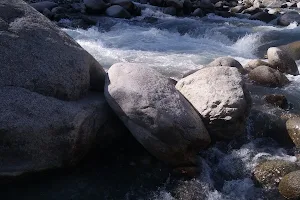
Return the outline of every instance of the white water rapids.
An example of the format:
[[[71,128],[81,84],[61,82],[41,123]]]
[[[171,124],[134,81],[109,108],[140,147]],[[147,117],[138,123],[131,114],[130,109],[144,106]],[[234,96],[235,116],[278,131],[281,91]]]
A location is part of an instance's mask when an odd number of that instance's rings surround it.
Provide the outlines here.
[[[222,56],[232,56],[244,64],[250,59],[262,58],[268,47],[275,46],[298,40],[300,40],[300,29],[296,23],[284,28],[275,26],[262,22],[236,18],[224,18],[213,15],[209,15],[203,18],[180,18],[166,15],[148,5],[142,12],[142,16],[134,18],[130,20],[103,18],[98,25],[87,30],[77,29],[63,29],[89,52],[107,69],[113,64],[119,62],[134,62],[141,63],[155,68],[167,76],[174,77],[179,77],[186,71],[191,70],[208,63],[215,58]],[[201,154],[202,172],[200,177],[189,181],[181,181],[171,193],[169,187],[170,183],[167,179],[164,186],[143,195],[136,195],[134,190],[127,193],[123,199],[173,200],[177,199],[188,200],[234,200],[279,199],[278,194],[274,194],[257,187],[251,178],[252,170],[261,158],[276,159],[283,159],[295,162],[296,158],[290,155],[288,151],[280,147],[273,141],[269,139],[252,139],[251,125],[249,121],[247,140],[241,145],[230,144],[225,147],[221,144],[217,144]],[[273,89],[273,91],[284,93],[295,104],[295,108],[299,108],[300,87],[300,76],[295,77],[289,76],[292,83],[284,89]]]

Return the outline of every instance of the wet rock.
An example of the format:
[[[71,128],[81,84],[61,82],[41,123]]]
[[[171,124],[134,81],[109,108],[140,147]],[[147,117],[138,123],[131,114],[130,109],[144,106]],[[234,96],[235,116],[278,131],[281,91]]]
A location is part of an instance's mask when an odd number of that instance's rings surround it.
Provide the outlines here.
[[[183,7],[183,5],[184,1],[182,0],[166,0],[166,5],[172,7],[176,8],[177,9],[182,9]]]
[[[191,14],[193,7],[193,6],[190,0],[184,0],[183,7],[183,11],[185,15],[187,15]]]
[[[240,13],[246,8],[242,5],[237,5],[239,6],[236,6],[230,9],[230,12],[235,13]]]
[[[98,14],[103,13],[101,12],[105,11],[105,9],[109,7],[109,4],[107,3],[103,0],[83,0],[84,4],[86,8],[86,12],[92,14]]]
[[[244,69],[249,72],[257,67],[262,66],[266,66],[270,67],[270,64],[262,60],[258,59],[253,59],[255,60],[251,60],[245,65]]]
[[[168,79],[151,68],[145,67],[140,64],[119,63],[112,66],[108,71],[105,89],[105,95],[109,104],[138,141],[152,154],[161,160],[174,166],[187,166],[194,165],[196,161],[196,154],[202,149],[208,146],[210,142],[210,137],[199,115],[184,97],[176,90],[174,85]]]
[[[249,74],[249,78],[252,80],[256,83],[260,85],[272,87],[281,87],[289,83],[289,81],[285,75],[278,71],[274,69],[267,66],[259,66],[252,70]]]
[[[289,106],[288,102],[285,96],[284,95],[276,94],[271,94],[269,95],[265,95],[263,98],[267,103],[283,109],[287,109]]]
[[[51,1],[40,1],[42,2],[31,3],[30,6],[31,6],[37,10],[38,11],[42,13],[45,10],[43,9],[47,9],[51,11],[53,8],[58,6],[59,5]]]
[[[280,182],[279,187],[279,191],[281,195],[288,199],[290,199],[295,200],[300,198],[300,170],[298,170],[290,173],[284,176]]]
[[[296,23],[300,24],[300,14],[298,12],[294,11],[289,11],[291,12],[288,12],[280,16],[277,22],[279,24],[277,25],[287,26],[292,23],[294,22],[298,22]]]
[[[242,134],[245,127],[245,123],[247,116],[248,110],[251,104],[251,100],[248,91],[245,86],[241,75],[236,68],[221,66],[216,67],[211,67],[202,69],[178,81],[176,87],[195,108],[201,115],[212,138],[216,140],[231,139]]]
[[[245,72],[245,71],[243,67],[238,61],[233,58],[229,57],[220,57],[216,59],[207,65],[207,67],[223,66],[227,66],[237,68],[243,75]]]
[[[131,16],[129,12],[125,9],[122,7],[118,5],[114,5],[112,6],[108,8],[107,8],[105,12],[107,16],[118,18],[123,18],[127,19],[131,18]]]
[[[102,93],[91,93],[85,98],[78,101],[72,101],[68,102],[56,99],[52,97],[47,97],[25,89],[16,87],[2,87],[0,90],[0,99],[1,103],[0,108],[1,113],[0,118],[0,152],[1,156],[0,165],[0,176],[17,176],[25,173],[75,165],[82,159],[91,147],[94,142],[99,129],[106,121],[108,116],[111,111]]]
[[[163,6],[164,2],[164,0],[149,0],[150,5],[157,6]]]
[[[288,131],[288,133],[293,142],[296,146],[298,148],[300,148],[300,117],[292,117],[294,118],[290,118],[286,123],[286,127]]]
[[[258,20],[268,23],[273,20],[277,18],[277,16],[270,14],[266,12],[259,12],[249,17],[250,20]]]
[[[192,16],[203,17],[204,15],[201,9],[200,8],[196,8],[198,9],[195,9],[193,13],[191,14]]]
[[[291,139],[288,134],[286,127],[286,121],[287,121],[289,117],[282,117],[284,111],[282,109],[271,107],[267,107],[268,103],[267,105],[262,105],[260,106],[256,105],[252,107],[249,117],[249,122],[251,125],[251,133],[255,133],[255,137],[269,137],[273,139],[278,143],[281,145],[292,147],[293,143]]]
[[[279,46],[277,47],[284,51],[287,52],[290,57],[295,60],[300,60],[300,41],[296,41],[285,45]]]
[[[264,7],[275,8],[280,8],[282,4],[286,2],[286,0],[261,0],[261,2]]]
[[[0,0],[0,18],[10,26],[2,29],[0,33],[0,43],[2,47],[0,50],[0,63],[3,64],[0,71],[0,87],[7,86],[12,86],[25,88],[31,91],[65,100],[77,100],[86,94],[91,87],[102,92],[104,86],[105,72],[99,63],[88,53],[70,37],[67,34],[60,30],[50,21],[24,2],[20,0]]]
[[[289,173],[300,169],[300,167],[295,162],[280,160],[270,160],[262,163],[255,167],[254,172],[254,177],[257,182],[265,188],[269,189],[277,187],[279,183],[283,176],[287,175]]]
[[[299,73],[297,65],[295,62],[295,61],[287,52],[276,47],[272,47],[267,50],[268,61],[272,68],[276,69],[283,73],[287,73],[293,75],[299,75]]]

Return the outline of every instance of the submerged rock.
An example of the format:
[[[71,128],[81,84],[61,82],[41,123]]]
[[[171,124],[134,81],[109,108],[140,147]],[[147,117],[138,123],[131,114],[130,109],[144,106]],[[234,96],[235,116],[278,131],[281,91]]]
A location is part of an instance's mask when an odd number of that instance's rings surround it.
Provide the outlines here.
[[[290,173],[284,176],[280,182],[279,187],[279,191],[281,195],[288,199],[290,199],[295,200],[300,198],[300,170],[298,170]]]
[[[300,14],[296,11],[292,11],[288,12],[279,17],[278,22],[277,20],[278,25],[287,26],[292,23],[294,22],[298,22],[296,23],[300,24]]]
[[[255,167],[254,172],[254,177],[257,182],[265,188],[269,189],[277,187],[282,177],[289,173],[300,169],[299,165],[296,164],[298,163],[288,161],[280,160],[268,160],[270,161],[266,161],[259,165]]]
[[[112,6],[108,8],[107,8],[105,12],[107,16],[118,18],[124,18],[128,19],[132,17],[131,16],[129,12],[125,9],[122,7],[118,5],[114,5]]]
[[[236,68],[221,66],[219,67],[211,67],[202,69],[178,81],[176,87],[195,108],[202,116],[211,137],[216,140],[231,139],[243,133],[247,116],[248,110],[251,104],[251,101],[249,93],[245,86],[241,75]]]
[[[199,17],[203,17],[204,15],[201,9],[200,8],[196,8],[198,9],[195,9],[191,15],[194,16]]]
[[[290,137],[298,149],[299,147],[300,149],[300,117],[297,117],[289,119],[286,123],[286,127],[288,131]]]
[[[274,87],[281,87],[289,83],[289,81],[285,75],[278,71],[274,69],[267,66],[259,66],[252,70],[249,74],[249,78],[257,83],[257,84],[265,86]]]
[[[238,69],[241,73],[245,73],[245,71],[243,67],[238,61],[233,58],[229,57],[220,57],[216,59],[207,65],[207,67],[223,66],[234,67]]]
[[[46,97],[37,93],[22,88],[12,87],[2,87],[0,90],[0,113],[0,152],[1,156],[0,165],[0,176],[17,176],[26,173],[49,169],[74,165],[83,158],[94,142],[98,131],[106,121],[108,116],[111,111],[103,95],[99,93],[92,93],[82,100],[67,102],[50,97]]]
[[[297,66],[294,59],[285,51],[280,49],[281,48],[274,47],[270,47],[267,52],[268,62],[270,63],[271,67],[278,70],[283,73],[287,73],[293,75],[299,75],[298,67]]]
[[[98,90],[103,91],[105,72],[99,63],[88,53],[70,37],[37,11],[21,0],[0,0],[0,20],[5,25],[1,26],[0,37],[0,55],[0,63],[2,63],[0,74],[0,87],[7,86],[12,86],[25,88],[31,91],[65,100],[75,100],[85,95],[91,87]]]
[[[174,166],[185,166],[194,165],[196,161],[196,154],[202,149],[208,146],[210,142],[210,137],[199,115],[189,103],[175,88],[174,84],[169,81],[169,79],[152,69],[139,64],[119,63],[112,66],[108,71],[108,75],[106,80],[105,93],[106,98],[113,109],[128,128],[136,139],[152,154],[161,160]]]

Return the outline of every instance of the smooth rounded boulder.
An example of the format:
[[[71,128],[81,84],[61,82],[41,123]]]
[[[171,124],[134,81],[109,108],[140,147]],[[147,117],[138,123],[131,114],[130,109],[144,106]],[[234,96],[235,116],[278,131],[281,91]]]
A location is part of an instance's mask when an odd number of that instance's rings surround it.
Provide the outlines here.
[[[265,188],[269,189],[277,187],[282,177],[289,173],[300,169],[299,165],[297,165],[297,163],[289,161],[281,160],[270,160],[262,163],[255,167],[254,172],[254,177],[257,182]]]
[[[280,87],[284,86],[289,83],[289,81],[285,75],[280,72],[279,71],[267,66],[260,66],[258,67],[257,67],[251,71],[250,70],[249,76],[250,80],[252,80],[259,85],[273,87]]]
[[[113,65],[108,71],[105,87],[105,96],[109,104],[138,141],[152,154],[159,159],[173,166],[179,167],[184,166],[196,165],[196,154],[210,144],[210,137],[199,115],[190,104],[176,89],[174,85],[170,80],[153,69],[140,64],[126,63],[119,63]]]
[[[64,101],[51,97],[47,97],[25,89],[16,87],[2,87],[0,90],[0,113],[0,152],[1,156],[0,163],[0,176],[12,177],[26,173],[62,167],[72,166],[78,163],[84,157],[91,147],[94,142],[100,128],[106,122],[110,112],[112,112],[107,103],[102,93],[91,93],[84,98],[78,101]]]
[[[238,61],[233,58],[229,57],[220,57],[216,59],[207,65],[207,67],[224,66],[234,67],[238,69],[241,73],[245,73],[245,71],[243,67]]]
[[[87,8],[87,12],[89,12],[93,14],[94,13],[98,13],[103,11],[110,5],[108,4],[103,0],[83,0],[83,2],[86,8]]]
[[[31,3],[30,6],[31,6],[37,10],[38,11],[42,13],[45,9],[49,9],[50,10],[58,6],[59,5],[51,1],[43,1],[41,2]]]
[[[281,195],[288,199],[296,200],[300,198],[300,170],[298,170],[290,173],[283,177],[279,185],[279,191]]]
[[[76,100],[84,96],[91,87],[96,90],[103,91],[105,75],[105,72],[99,63],[87,52],[69,36],[61,30],[45,17],[33,8],[21,0],[0,0],[0,46],[0,61],[1,65],[0,76],[0,87],[7,86],[13,86],[25,88],[31,91],[65,100]]]
[[[211,137],[216,140],[231,139],[242,134],[244,130],[246,120],[251,103],[251,99],[248,91],[245,86],[243,79],[237,68],[222,66],[215,67],[204,68],[178,81],[176,87],[195,108],[201,115]]]
[[[287,52],[276,47],[272,47],[268,49],[267,53],[268,61],[271,67],[278,70],[283,73],[287,73],[293,75],[299,75],[299,73],[297,65],[295,62],[295,61]]]

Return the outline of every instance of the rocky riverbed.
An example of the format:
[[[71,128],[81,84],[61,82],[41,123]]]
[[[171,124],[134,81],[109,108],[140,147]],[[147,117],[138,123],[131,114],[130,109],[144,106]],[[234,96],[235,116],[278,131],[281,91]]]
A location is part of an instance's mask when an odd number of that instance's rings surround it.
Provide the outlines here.
[[[1,0],[0,5],[0,42],[1,46],[0,95],[1,102],[0,109],[0,167],[1,195],[6,199],[154,199],[168,200],[187,199],[229,200],[272,199],[299,199],[299,150],[300,96],[299,83],[300,35],[298,2],[273,0],[251,1],[180,1],[176,0],[158,1],[126,1],[78,0],[28,1],[29,5],[20,0]]]

